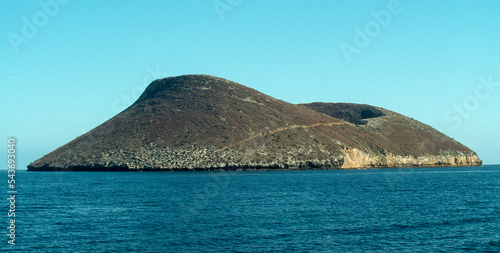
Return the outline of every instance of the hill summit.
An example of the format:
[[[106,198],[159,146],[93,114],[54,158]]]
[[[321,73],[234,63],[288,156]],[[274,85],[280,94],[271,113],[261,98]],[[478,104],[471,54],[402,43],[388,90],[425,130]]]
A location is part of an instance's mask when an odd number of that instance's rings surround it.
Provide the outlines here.
[[[279,100],[237,83],[220,78],[206,75],[186,75],[155,80],[146,89],[136,102],[119,114],[90,131],[28,165],[29,171],[54,170],[89,170],[103,171],[126,170],[168,170],[175,171],[204,170],[301,169],[313,168],[332,169],[423,166],[468,166],[481,165],[481,161],[473,151],[425,124],[388,110],[368,105],[324,103],[296,105]]]

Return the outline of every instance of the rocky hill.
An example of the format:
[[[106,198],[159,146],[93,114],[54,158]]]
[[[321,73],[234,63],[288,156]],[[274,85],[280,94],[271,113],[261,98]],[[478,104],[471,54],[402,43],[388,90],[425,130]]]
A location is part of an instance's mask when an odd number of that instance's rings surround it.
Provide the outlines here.
[[[343,168],[376,167],[436,166],[448,166],[481,165],[482,162],[473,151],[451,138],[431,127],[413,119],[385,109],[368,105],[340,103],[311,103],[304,106],[331,116],[355,123],[359,129],[370,133],[377,137],[367,141],[378,148],[360,149],[346,149]]]
[[[28,167],[29,171],[52,170],[96,170],[100,171],[127,170],[241,170],[264,169],[301,169],[322,168],[326,169],[384,167],[429,166],[469,166],[480,165],[481,161],[472,150],[424,124],[387,110],[367,105],[319,103],[296,105],[279,100],[234,82],[208,75],[187,75],[156,80],[150,84],[138,100],[128,108],[108,121],[32,163]]]

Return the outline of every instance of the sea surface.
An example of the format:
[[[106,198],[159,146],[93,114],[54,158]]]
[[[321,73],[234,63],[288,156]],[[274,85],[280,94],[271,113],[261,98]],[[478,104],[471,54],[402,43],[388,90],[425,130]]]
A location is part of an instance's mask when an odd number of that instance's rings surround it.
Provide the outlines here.
[[[269,251],[278,252],[385,252],[389,251],[406,252],[500,252],[500,166],[483,166],[484,167],[353,170],[222,172],[34,172],[18,171],[16,175],[16,236],[15,245],[8,244],[8,202],[7,171],[4,172],[5,184],[2,201],[3,240],[0,244],[1,252],[265,252]]]

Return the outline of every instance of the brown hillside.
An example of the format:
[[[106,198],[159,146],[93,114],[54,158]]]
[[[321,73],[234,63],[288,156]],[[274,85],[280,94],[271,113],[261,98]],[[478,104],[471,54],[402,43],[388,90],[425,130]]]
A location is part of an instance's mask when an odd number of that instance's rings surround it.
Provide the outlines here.
[[[363,104],[333,103],[313,103],[302,105],[330,116],[341,118],[348,121],[357,123],[359,128],[365,131],[377,135],[377,140],[372,143],[387,152],[403,157],[422,157],[425,159],[434,156],[447,156],[458,153],[475,155],[475,153],[467,147],[429,126],[413,119],[391,111],[381,108]],[[448,165],[450,161],[435,161],[436,165]],[[481,160],[476,157],[470,157],[474,160],[473,164],[481,164]],[[455,161],[455,157],[449,157],[448,159]],[[428,167],[433,164],[427,164]]]
[[[337,168],[346,167],[346,161],[350,159],[349,152],[354,149],[376,156],[385,156],[387,151],[396,154],[410,154],[421,155],[420,151],[404,153],[405,148],[393,144],[383,131],[391,131],[396,127],[384,121],[378,125],[369,121],[361,127],[346,121],[354,121],[355,117],[344,120],[329,116],[325,111],[318,112],[303,106],[286,103],[239,84],[220,78],[204,75],[187,75],[156,80],[150,84],[138,100],[127,109],[101,125],[41,158],[28,166],[29,170],[193,170],[260,169],[267,168],[309,168],[314,167]],[[445,150],[466,150],[459,146],[448,146],[445,142]],[[380,111],[387,114],[385,110],[376,108],[372,111],[377,117]],[[364,109],[361,112],[362,117],[373,116]],[[442,143],[438,141],[430,144],[441,147]]]
[[[352,122],[360,123],[359,128],[376,134],[382,142],[375,144],[395,154],[401,155],[422,156],[432,154],[436,154],[443,150],[449,149],[464,152],[473,152],[470,149],[449,137],[429,126],[405,116],[385,109],[363,104],[331,103],[313,103],[302,105],[325,114]]]

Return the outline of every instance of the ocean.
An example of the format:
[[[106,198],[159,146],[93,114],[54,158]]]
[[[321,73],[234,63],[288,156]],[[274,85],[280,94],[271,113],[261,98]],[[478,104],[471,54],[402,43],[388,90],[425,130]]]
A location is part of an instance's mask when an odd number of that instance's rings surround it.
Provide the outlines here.
[[[478,167],[351,170],[273,171],[241,172],[36,172],[16,171],[15,220],[15,245],[9,244],[9,211],[8,176],[5,170],[2,204],[4,238],[0,245],[1,252],[282,252],[389,252],[459,252],[463,251],[500,252],[500,165]]]

